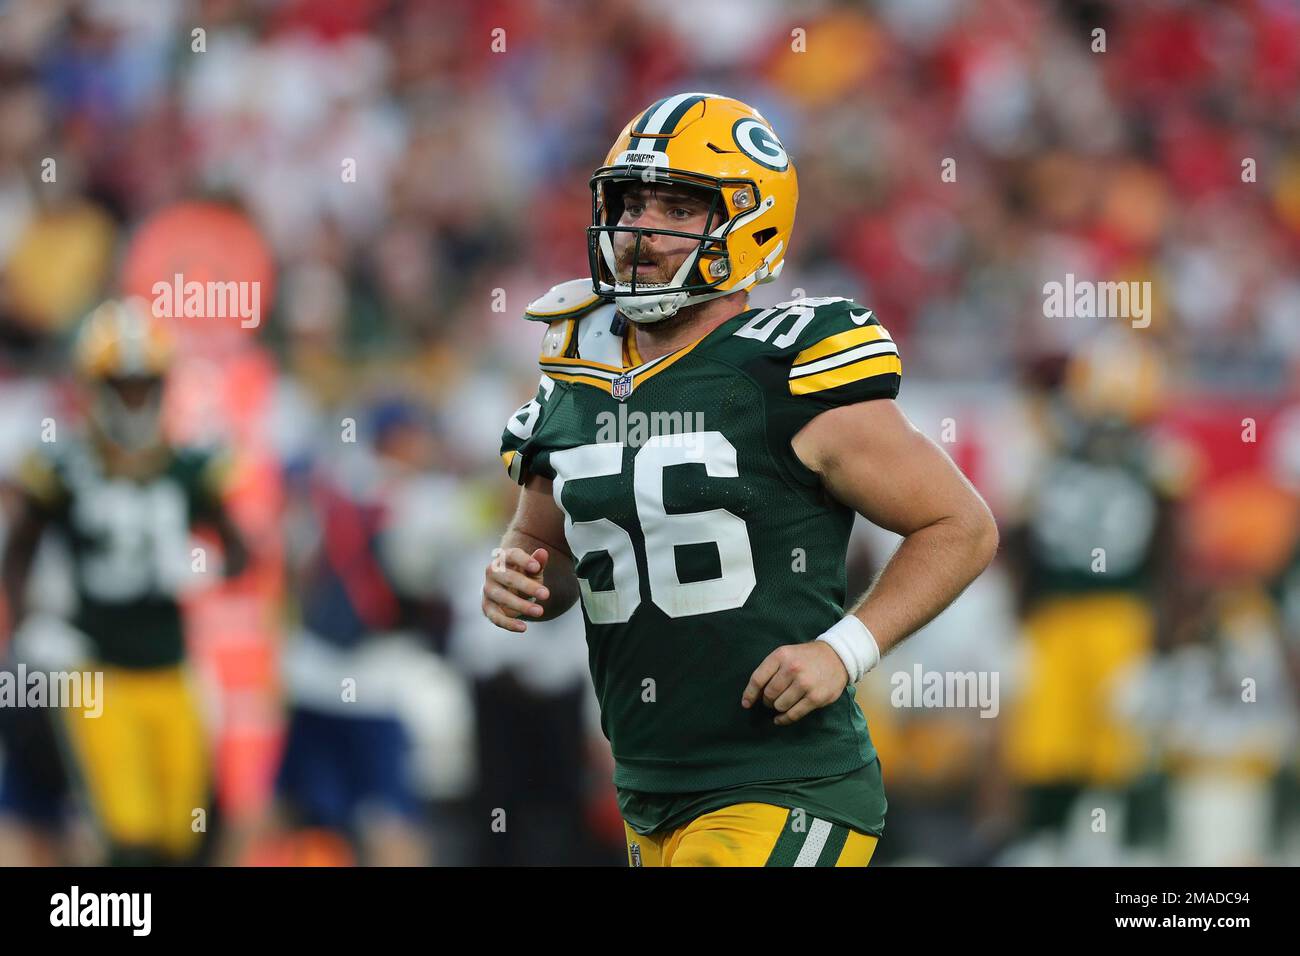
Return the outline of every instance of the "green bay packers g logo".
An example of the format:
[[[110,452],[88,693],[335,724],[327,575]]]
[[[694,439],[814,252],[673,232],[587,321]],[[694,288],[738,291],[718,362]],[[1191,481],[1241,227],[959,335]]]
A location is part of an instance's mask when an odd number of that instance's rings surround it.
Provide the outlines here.
[[[743,153],[766,168],[776,171],[785,171],[789,165],[787,153],[771,129],[758,120],[751,118],[742,118],[733,125],[732,131],[733,139]]]

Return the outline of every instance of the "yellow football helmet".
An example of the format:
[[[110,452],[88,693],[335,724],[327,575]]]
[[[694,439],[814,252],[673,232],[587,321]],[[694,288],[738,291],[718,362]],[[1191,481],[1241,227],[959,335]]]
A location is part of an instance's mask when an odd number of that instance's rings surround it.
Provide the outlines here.
[[[629,122],[590,181],[592,192],[592,224],[588,229],[588,249],[594,292],[617,303],[621,313],[634,322],[649,323],[666,319],[682,307],[737,292],[776,278],[782,269],[794,221],[799,189],[794,166],[775,132],[758,111],[738,100],[710,93],[680,93],[657,101]],[[619,225],[623,212],[622,190],[635,183],[674,183],[705,191],[710,196],[709,225],[720,218],[722,223],[705,234]],[[652,233],[700,240],[669,282],[638,282],[635,268],[626,282],[619,276],[613,238],[617,232],[635,234],[638,259],[642,237]]]
[[[1065,370],[1064,397],[1076,414],[1087,421],[1109,420],[1137,426],[1150,421],[1159,411],[1166,397],[1168,372],[1165,357],[1142,333],[1116,326],[1093,336],[1072,354]]]
[[[173,355],[173,343],[167,328],[149,312],[146,302],[135,297],[123,300],[109,300],[101,304],[88,315],[79,331],[75,346],[75,360],[78,372],[89,381],[101,381],[113,378],[160,377],[169,369]]]
[[[163,323],[152,315],[142,298],[104,301],[85,319],[74,345],[74,364],[79,374],[92,391],[91,422],[101,435],[122,448],[136,451],[161,441],[161,406],[163,382],[174,356],[174,341]]]

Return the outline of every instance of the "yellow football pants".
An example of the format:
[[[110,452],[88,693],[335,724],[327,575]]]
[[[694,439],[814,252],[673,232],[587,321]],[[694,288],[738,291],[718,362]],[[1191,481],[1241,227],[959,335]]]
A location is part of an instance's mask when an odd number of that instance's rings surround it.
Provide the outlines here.
[[[1007,715],[1006,761],[1012,777],[1023,784],[1077,783],[1104,786],[1123,784],[1140,769],[1143,753],[1140,735],[1115,712],[1113,697],[1120,677],[1150,653],[1154,627],[1153,615],[1143,600],[1124,594],[1099,594],[1047,600],[1032,612],[1025,623],[1029,664],[1021,693]]]
[[[104,667],[102,713],[97,717],[82,716],[84,708],[68,708],[65,722],[81,779],[107,838],[117,846],[150,849],[182,862],[196,851],[203,829],[195,827],[196,810],[204,809],[204,826],[209,789],[209,762],[205,729],[185,667],[133,670]]]
[[[624,822],[630,866],[658,867],[707,866],[758,867],[767,866],[867,867],[879,839],[795,810],[763,803],[740,803],[701,815],[682,826],[650,835],[637,834]]]

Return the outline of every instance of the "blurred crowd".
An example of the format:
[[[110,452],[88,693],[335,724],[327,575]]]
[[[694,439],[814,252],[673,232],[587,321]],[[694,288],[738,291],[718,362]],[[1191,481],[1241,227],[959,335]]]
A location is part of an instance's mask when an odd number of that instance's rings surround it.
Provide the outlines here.
[[[527,301],[587,271],[588,179],[626,121],[659,96],[682,90],[720,91],[755,105],[775,127],[798,167],[801,198],[786,272],[751,298],[761,306],[804,295],[850,297],[873,308],[901,347],[903,410],[954,457],[989,501],[1003,527],[1004,555],[953,607],[869,674],[860,697],[880,753],[891,808],[877,863],[1294,863],[1300,860],[1300,44],[1300,8],[1288,0],[1106,2],[667,0],[190,0],[11,0],[0,13],[0,473],[14,474],[47,417],[77,414],[68,344],[94,304],[129,291],[133,263],[239,261],[240,251],[146,247],[147,226],[187,203],[237,214],[268,261],[261,323],[220,339],[192,329],[167,386],[168,423],[175,440],[224,447],[234,462],[229,504],[252,553],[251,584],[233,581],[184,600],[215,761],[211,862],[619,864],[626,858],[577,610],[519,637],[495,630],[478,612],[481,572],[514,504],[497,452],[504,421],[534,390],[541,327],[520,319]],[[32,814],[21,778],[38,759],[11,731],[0,765],[0,862],[103,859],[73,772],[53,784],[68,812]],[[1152,322],[1049,315],[1043,286],[1067,278],[1150,283]],[[6,628],[8,659],[40,659],[67,629],[30,623],[67,616],[67,560],[49,548],[31,576],[33,614]],[[914,669],[999,675],[999,711],[900,705],[896,687]],[[890,553],[890,536],[863,525],[848,570],[859,592]]]

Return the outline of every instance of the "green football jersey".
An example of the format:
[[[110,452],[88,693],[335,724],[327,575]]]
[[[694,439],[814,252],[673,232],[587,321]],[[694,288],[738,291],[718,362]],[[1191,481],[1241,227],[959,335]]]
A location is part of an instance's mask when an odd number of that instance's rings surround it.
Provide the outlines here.
[[[887,806],[879,757],[860,768],[839,776],[768,782],[758,781],[696,793],[658,794],[618,788],[617,796],[620,814],[635,833],[652,834],[682,826],[704,814],[740,803],[765,803],[804,811],[807,815],[879,837],[883,835]]]
[[[67,542],[72,557],[78,605],[73,624],[90,638],[97,662],[120,667],[150,668],[176,665],[184,657],[184,639],[178,594],[184,580],[191,575],[190,525],[211,516],[218,507],[225,459],[199,450],[171,449],[153,474],[141,479],[107,474],[100,456],[88,440],[72,439],[29,454],[18,472],[19,485]]]
[[[1165,496],[1139,447],[1127,454],[1102,460],[1076,452],[1062,452],[1046,462],[1030,495],[1026,511],[1027,568],[1025,574],[1026,595],[1033,600],[1106,591],[1144,592],[1150,588],[1158,550],[1158,527]]]
[[[809,298],[740,313],[691,345],[646,363],[639,360],[624,321],[611,304],[592,299],[549,323],[540,360],[542,375],[537,395],[509,418],[501,454],[511,476],[522,484],[531,474],[550,479],[579,581],[591,669],[605,734],[612,744],[616,786],[651,793],[689,793],[746,783],[844,775],[874,760],[875,752],[852,687],[834,703],[782,728],[766,706],[743,709],[739,700],[752,672],[776,647],[813,640],[843,616],[846,596],[845,558],[854,512],[831,498],[791,449],[791,438],[817,414],[835,406],[897,396],[902,371],[896,347],[870,310],[841,298]]]

